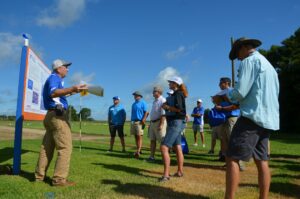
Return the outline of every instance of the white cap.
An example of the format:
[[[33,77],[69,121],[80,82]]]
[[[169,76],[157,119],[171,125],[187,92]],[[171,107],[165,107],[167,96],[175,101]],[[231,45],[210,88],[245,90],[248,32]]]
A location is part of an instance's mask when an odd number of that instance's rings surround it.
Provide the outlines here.
[[[182,85],[183,84],[183,80],[179,77],[177,76],[175,76],[167,80],[169,81],[177,83],[178,85]]]
[[[202,101],[203,100],[199,99],[196,101],[202,103]]]
[[[63,60],[59,59],[57,59],[53,61],[52,65],[52,69],[54,70],[62,66],[66,66],[67,67],[71,65],[72,63],[71,62],[67,62]]]

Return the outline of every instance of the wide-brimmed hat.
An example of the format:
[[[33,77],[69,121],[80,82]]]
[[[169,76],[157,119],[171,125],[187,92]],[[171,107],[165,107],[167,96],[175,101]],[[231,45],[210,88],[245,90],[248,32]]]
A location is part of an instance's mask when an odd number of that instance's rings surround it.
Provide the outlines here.
[[[229,58],[232,60],[236,59],[237,57],[238,50],[242,47],[241,46],[249,44],[253,46],[255,48],[261,45],[263,43],[259,40],[255,39],[251,39],[243,37],[238,39],[233,43],[231,50],[229,54]]]
[[[133,95],[143,97],[141,93],[142,92],[136,91],[133,93],[131,94]]]
[[[57,59],[53,61],[52,65],[52,69],[54,70],[62,66],[70,67],[69,66],[73,63],[65,61],[61,59]]]

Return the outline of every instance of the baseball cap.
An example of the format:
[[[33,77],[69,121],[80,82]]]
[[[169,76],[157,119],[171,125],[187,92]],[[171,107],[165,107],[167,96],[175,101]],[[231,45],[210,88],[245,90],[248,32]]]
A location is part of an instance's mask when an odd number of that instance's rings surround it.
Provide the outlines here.
[[[231,79],[227,77],[221,77],[220,80],[220,82],[228,82],[230,84],[231,83]]]
[[[159,86],[155,86],[153,89],[153,92],[156,92],[163,93],[163,89]]]
[[[202,103],[202,101],[203,100],[199,99],[196,101]]]
[[[142,92],[136,91],[133,93],[131,94],[134,95],[135,95],[143,97],[141,93]]]
[[[66,66],[67,67],[71,65],[73,63],[65,61],[61,59],[57,59],[53,61],[52,65],[52,69],[54,70],[62,66]]]
[[[114,95],[113,100],[120,100],[120,97],[116,96],[115,97]]]
[[[179,76],[175,76],[169,79],[168,80],[168,81],[177,83],[179,85],[183,84],[183,82],[182,78],[178,77]]]

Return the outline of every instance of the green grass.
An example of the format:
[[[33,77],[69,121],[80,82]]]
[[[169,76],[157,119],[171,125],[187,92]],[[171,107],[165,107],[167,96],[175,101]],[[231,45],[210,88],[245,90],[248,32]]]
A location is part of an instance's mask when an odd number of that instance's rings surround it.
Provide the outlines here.
[[[41,140],[23,140],[22,147],[22,172],[20,176],[0,175],[0,198],[50,198],[54,195],[57,198],[153,198],[157,199],[162,198],[222,198],[224,193],[222,189],[216,191],[212,191],[205,195],[196,195],[179,191],[175,188],[157,183],[157,178],[161,175],[163,168],[160,161],[161,157],[157,151],[157,161],[154,163],[148,163],[144,160],[149,156],[149,151],[148,147],[149,143],[147,136],[144,136],[144,152],[141,159],[138,160],[131,157],[134,150],[134,144],[133,137],[126,136],[127,152],[122,154],[118,138],[116,139],[115,152],[111,153],[106,152],[109,145],[109,137],[104,137],[96,141],[86,142],[82,142],[82,152],[79,151],[79,141],[73,141],[73,151],[70,170],[69,179],[78,183],[75,187],[59,188],[50,186],[51,179],[55,162],[52,161],[48,173],[49,178],[46,179],[46,183],[35,183],[33,174],[37,161]],[[272,197],[279,198],[291,197],[292,198],[298,198],[300,191],[300,147],[299,143],[300,135],[278,134],[273,134],[271,138],[272,158],[269,165],[272,169],[272,180],[270,192]],[[206,155],[210,145],[210,134],[205,131],[207,148],[190,146],[190,154],[185,157],[185,166],[197,169],[197,172],[203,172],[199,165],[209,168],[220,167],[224,164],[216,161],[217,156]],[[0,141],[0,165],[12,165],[13,145],[13,141]],[[102,125],[90,123],[86,125],[87,132],[93,132],[101,134],[108,134],[106,127],[97,128]],[[250,187],[243,187],[246,193],[237,198],[253,198],[253,191],[258,192],[254,185],[249,185]],[[191,129],[187,129],[186,135],[189,144],[192,145],[192,134]],[[33,122],[31,127],[38,128],[40,124],[37,122]],[[172,164],[176,165],[174,154],[172,154],[173,159]],[[129,126],[127,124],[124,130],[128,133]],[[217,147],[216,152],[220,148],[217,142]],[[199,185],[206,182],[198,181]],[[217,176],[216,177],[223,178],[223,176]],[[185,186],[185,184],[180,184],[180,186]]]

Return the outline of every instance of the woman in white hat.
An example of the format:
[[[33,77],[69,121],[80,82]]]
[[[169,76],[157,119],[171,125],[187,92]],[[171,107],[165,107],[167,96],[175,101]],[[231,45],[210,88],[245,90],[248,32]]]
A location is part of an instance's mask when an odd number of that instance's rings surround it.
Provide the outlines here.
[[[165,137],[161,144],[161,151],[163,159],[164,165],[164,172],[163,176],[158,180],[161,182],[168,181],[170,178],[169,173],[170,175],[170,163],[169,148],[175,148],[178,165],[178,171],[172,176],[177,177],[183,177],[183,165],[184,159],[181,146],[181,133],[183,129],[183,121],[185,120],[186,112],[186,108],[185,99],[188,95],[187,90],[181,78],[175,76],[168,80],[169,84],[169,88],[174,91],[163,105],[162,108],[166,110],[167,128],[166,136]]]

